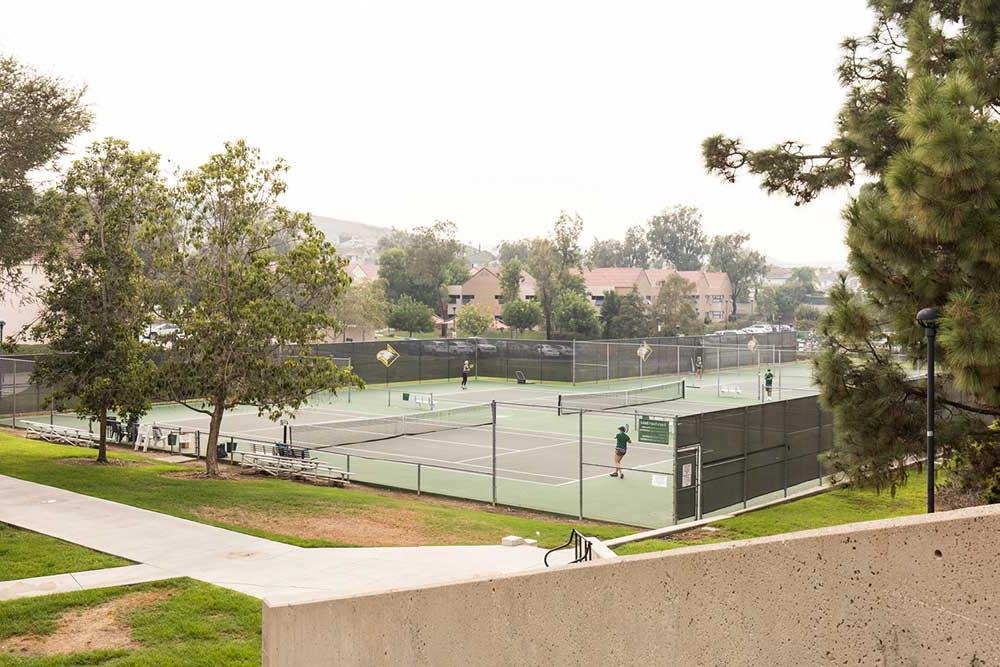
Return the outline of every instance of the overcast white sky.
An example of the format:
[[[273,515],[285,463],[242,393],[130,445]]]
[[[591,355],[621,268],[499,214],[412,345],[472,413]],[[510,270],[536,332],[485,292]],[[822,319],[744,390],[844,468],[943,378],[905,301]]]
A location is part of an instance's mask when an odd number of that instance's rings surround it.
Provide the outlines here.
[[[703,137],[719,131],[742,136],[755,146],[786,138],[822,143],[832,134],[834,114],[844,97],[834,74],[841,38],[867,31],[870,19],[863,0],[720,0],[713,2],[480,2],[464,1],[350,2],[51,2],[38,0],[7,4],[0,28],[0,50],[40,69],[89,87],[87,98],[97,115],[92,139],[112,134],[159,152],[181,166],[195,166],[227,139],[242,138],[292,163],[287,204],[316,214],[388,226],[411,227],[444,218],[456,221],[463,239],[491,245],[502,239],[542,234],[563,208],[582,215],[587,238],[617,236],[669,204],[686,203],[701,208],[709,233],[750,232],[753,244],[775,259],[800,262],[832,262],[846,257],[840,213],[847,193],[829,194],[805,208],[763,193],[750,178],[731,186],[703,173],[699,147]]]

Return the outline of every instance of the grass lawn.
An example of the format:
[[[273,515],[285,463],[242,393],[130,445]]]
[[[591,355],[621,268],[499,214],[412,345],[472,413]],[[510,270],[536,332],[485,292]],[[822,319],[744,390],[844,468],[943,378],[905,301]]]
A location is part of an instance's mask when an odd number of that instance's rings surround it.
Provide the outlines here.
[[[181,666],[260,665],[261,606],[259,601],[248,596],[187,579],[178,579],[139,585],[100,589],[0,602],[0,666],[19,666],[46,667],[80,665]]]
[[[0,581],[4,581],[114,567],[128,565],[129,561],[36,533],[0,523]]]
[[[669,539],[655,539],[627,544],[615,549],[616,553],[623,555],[656,551],[700,544],[745,539],[815,528],[922,513],[926,510],[926,474],[911,472],[907,484],[897,490],[894,498],[887,492],[879,493],[847,487],[788,503],[774,506],[710,524],[717,532],[696,529]]]
[[[564,543],[572,527],[605,539],[635,532],[634,528],[576,521],[484,506],[470,501],[453,501],[406,493],[368,489],[356,485],[344,490],[257,476],[215,480],[194,477],[202,466],[168,464],[123,451],[110,451],[110,456],[133,464],[104,466],[72,464],[77,460],[94,458],[94,450],[30,440],[0,431],[0,474],[19,478],[301,546],[328,546],[498,544],[501,537],[512,534],[537,538],[543,547]]]
[[[348,489],[314,486],[271,478],[238,476],[216,480],[196,477],[201,466],[168,464],[126,452],[112,451],[111,456],[133,464],[104,466],[78,464],[79,459],[93,459],[93,450],[34,441],[0,431],[0,473],[300,546],[353,546],[497,544],[502,536],[512,534],[536,538],[544,548],[562,544],[572,527],[602,540],[638,532],[631,527],[587,522],[486,506],[469,501],[457,501],[354,486]],[[715,523],[718,532],[694,531],[666,540],[652,540],[624,545],[616,550],[622,555],[751,537],[922,512],[924,477],[915,474],[894,498],[869,491],[842,489]]]

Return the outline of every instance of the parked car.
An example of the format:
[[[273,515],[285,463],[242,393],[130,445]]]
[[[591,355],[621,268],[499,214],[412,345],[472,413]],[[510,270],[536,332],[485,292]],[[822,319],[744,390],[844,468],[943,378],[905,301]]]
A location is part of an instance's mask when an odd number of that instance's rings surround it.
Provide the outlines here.
[[[473,344],[466,341],[451,341],[449,344],[449,351],[451,354],[468,355],[474,355],[476,351],[476,348]]]
[[[449,345],[448,341],[438,340],[425,341],[423,349],[426,353],[434,354],[447,355],[449,352]]]
[[[477,337],[471,339],[472,344],[474,344],[480,355],[488,355],[497,354],[498,350],[497,345],[489,341],[486,339]]]
[[[569,345],[555,345],[559,352],[560,356],[572,358],[574,355],[574,351],[573,346]]]
[[[173,335],[180,335],[181,331],[178,325],[171,323],[160,323],[150,326],[143,338],[151,342],[155,342]]]
[[[560,350],[555,346],[548,344],[540,344],[537,349],[542,356],[549,357],[560,357]]]

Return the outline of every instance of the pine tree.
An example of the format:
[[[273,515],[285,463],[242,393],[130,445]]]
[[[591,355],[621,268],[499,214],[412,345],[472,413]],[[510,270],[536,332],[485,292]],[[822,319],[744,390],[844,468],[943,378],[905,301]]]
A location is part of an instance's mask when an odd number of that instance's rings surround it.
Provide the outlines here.
[[[763,150],[748,150],[740,139],[717,135],[704,140],[706,168],[732,181],[741,170],[761,177],[764,190],[790,195],[799,205],[809,202],[826,189],[852,184],[862,176],[866,182],[845,210],[850,268],[861,278],[865,302],[841,285],[830,294],[834,306],[819,326],[830,346],[815,363],[824,401],[834,412],[837,438],[833,461],[858,481],[891,486],[905,479],[905,469],[893,469],[903,454],[917,451],[923,436],[921,425],[907,411],[922,398],[925,389],[908,381],[888,353],[891,345],[915,358],[924,357],[924,335],[914,318],[920,307],[935,306],[942,308],[939,360],[962,399],[941,398],[952,432],[944,445],[963,448],[971,441],[959,434],[976,430],[978,438],[996,439],[999,434],[964,421],[962,415],[1000,416],[1000,125],[996,110],[1000,105],[1000,51],[997,47],[1000,13],[993,2],[871,0],[875,23],[869,35],[844,40],[839,76],[848,96],[837,117],[837,136],[817,151],[791,140]],[[882,331],[891,335],[887,346]]]

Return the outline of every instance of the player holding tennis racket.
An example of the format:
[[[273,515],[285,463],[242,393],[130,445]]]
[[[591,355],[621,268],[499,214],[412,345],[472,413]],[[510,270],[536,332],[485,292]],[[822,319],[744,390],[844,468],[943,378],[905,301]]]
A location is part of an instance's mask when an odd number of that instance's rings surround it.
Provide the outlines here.
[[[622,480],[624,476],[621,467],[621,462],[627,451],[627,447],[631,440],[627,433],[628,429],[628,425],[621,425],[615,436],[616,441],[614,458],[615,470],[610,476],[617,477]]]

